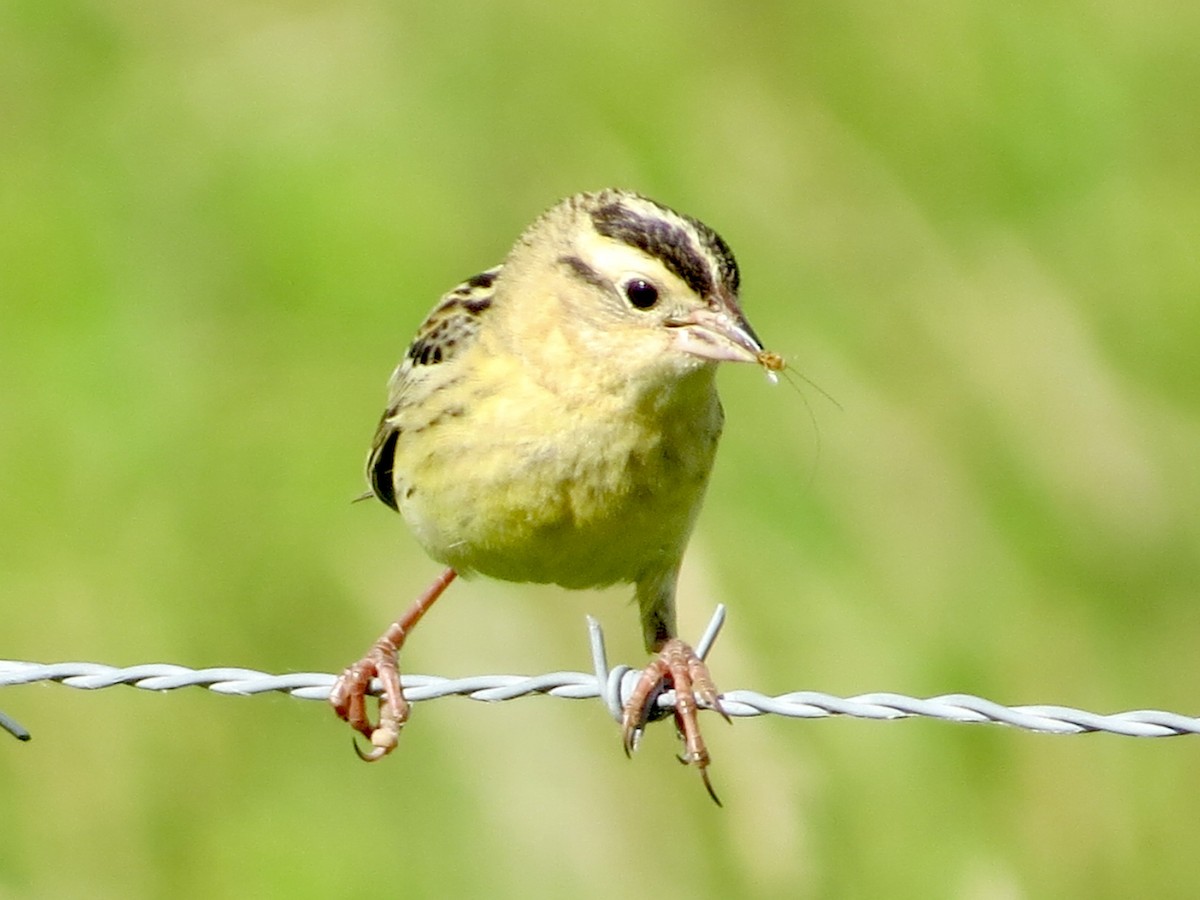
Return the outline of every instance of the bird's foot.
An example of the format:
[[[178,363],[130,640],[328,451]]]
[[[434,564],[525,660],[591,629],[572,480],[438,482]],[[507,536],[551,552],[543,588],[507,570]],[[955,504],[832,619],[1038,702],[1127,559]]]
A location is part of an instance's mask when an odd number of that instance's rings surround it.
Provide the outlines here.
[[[355,750],[361,759],[368,762],[380,759],[396,748],[401,729],[409,717],[410,705],[402,693],[397,663],[397,655],[407,636],[456,576],[455,569],[449,568],[442,572],[429,588],[413,603],[400,619],[393,622],[363,658],[343,671],[331,690],[329,701],[337,715],[370,741],[372,749],[364,753],[355,742]],[[367,709],[366,699],[375,676],[381,681],[378,722],[372,724]]]
[[[372,645],[368,654],[345,670],[335,683],[329,695],[329,701],[337,715],[370,741],[372,749],[364,753],[355,742],[355,750],[363,761],[375,761],[387,755],[396,747],[401,729],[408,719],[410,707],[401,690],[397,662],[397,645],[385,636]],[[382,690],[379,702],[378,723],[371,723],[366,700],[374,677],[380,678]]]
[[[719,694],[706,665],[689,645],[675,637],[665,643],[658,655],[644,670],[624,709],[622,719],[622,734],[625,751],[629,756],[636,748],[645,724],[654,717],[654,699],[667,684],[675,690],[674,716],[678,733],[684,743],[684,752],[678,757],[681,763],[696,767],[711,798],[720,806],[720,801],[711,785],[707,770],[710,759],[699,728],[697,713],[701,703],[730,721],[720,702]]]

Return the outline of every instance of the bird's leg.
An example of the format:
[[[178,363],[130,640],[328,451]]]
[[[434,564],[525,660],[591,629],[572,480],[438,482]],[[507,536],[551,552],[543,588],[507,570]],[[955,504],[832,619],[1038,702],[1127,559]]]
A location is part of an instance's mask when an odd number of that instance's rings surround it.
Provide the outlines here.
[[[356,753],[365,761],[375,761],[390,753],[397,744],[400,730],[408,719],[410,707],[401,690],[397,661],[397,655],[408,634],[436,601],[457,575],[454,569],[448,567],[397,621],[393,622],[362,659],[345,669],[330,691],[329,700],[336,714],[371,742],[372,750],[365,753],[355,744]],[[372,724],[365,704],[372,679],[377,676],[380,680],[382,689],[379,705],[378,724]]]
[[[688,644],[677,638],[670,638],[663,643],[657,655],[644,670],[624,709],[622,720],[622,736],[627,756],[635,750],[644,726],[652,717],[654,700],[662,687],[668,684],[675,690],[674,716],[678,732],[684,744],[684,752],[679,758],[682,763],[696,766],[710,796],[720,806],[720,801],[710,783],[707,770],[710,760],[698,724],[698,700],[730,721],[721,705],[718,692],[705,664]]]

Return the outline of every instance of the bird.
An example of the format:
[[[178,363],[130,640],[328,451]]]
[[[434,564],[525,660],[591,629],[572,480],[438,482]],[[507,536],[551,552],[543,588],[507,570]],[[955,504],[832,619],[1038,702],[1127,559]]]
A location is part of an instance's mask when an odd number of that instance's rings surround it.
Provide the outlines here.
[[[773,374],[778,357],[766,351],[740,308],[740,273],[731,247],[708,225],[633,191],[611,188],[572,195],[547,210],[524,231],[501,264],[474,275],[443,295],[424,321],[389,381],[387,402],[365,464],[369,493],[401,515],[426,553],[446,568],[436,580],[335,683],[329,698],[335,713],[372,744],[360,757],[374,761],[393,751],[410,711],[400,686],[397,654],[411,630],[459,574],[583,589],[632,584],[649,662],[624,707],[620,729],[626,754],[634,752],[660,689],[674,688],[676,726],[684,747],[679,760],[696,768],[717,804],[707,770],[710,760],[697,720],[702,705],[728,718],[707,666],[677,633],[676,586],[684,552],[701,506],[724,422],[714,378],[719,362],[756,362]],[[372,722],[366,700],[374,677],[382,684],[377,719]]]

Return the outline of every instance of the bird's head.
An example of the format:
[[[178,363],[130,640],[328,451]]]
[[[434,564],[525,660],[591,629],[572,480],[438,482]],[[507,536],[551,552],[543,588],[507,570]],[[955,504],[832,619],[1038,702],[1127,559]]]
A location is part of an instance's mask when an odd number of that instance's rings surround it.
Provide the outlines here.
[[[552,353],[556,341],[577,358],[618,359],[630,378],[685,374],[723,361],[757,362],[764,348],[742,313],[738,300],[739,272],[731,250],[718,234],[703,223],[632,192],[613,189],[571,196],[546,212],[529,227],[506,260],[496,295],[511,336],[528,349],[533,345]]]

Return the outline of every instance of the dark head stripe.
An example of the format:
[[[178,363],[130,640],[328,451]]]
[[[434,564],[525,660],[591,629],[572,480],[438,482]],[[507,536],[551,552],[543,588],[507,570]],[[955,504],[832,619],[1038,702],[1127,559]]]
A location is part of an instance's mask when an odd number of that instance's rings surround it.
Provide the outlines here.
[[[614,201],[591,212],[593,223],[598,233],[638,248],[661,262],[670,271],[682,280],[699,296],[708,298],[714,291],[713,273],[686,230],[662,218],[643,216]],[[696,219],[680,216],[693,225],[704,247],[717,262],[720,284],[731,293],[736,294],[739,279],[736,263],[729,248],[717,234]]]
[[[682,215],[695,229],[709,254],[717,261],[719,279],[732,296],[737,296],[740,284],[740,273],[732,250],[719,234],[697,219],[687,215]]]
[[[611,290],[613,285],[597,271],[586,263],[580,257],[573,255],[566,255],[559,258],[559,263],[563,264],[572,270],[577,277],[590,284],[605,290]]]

